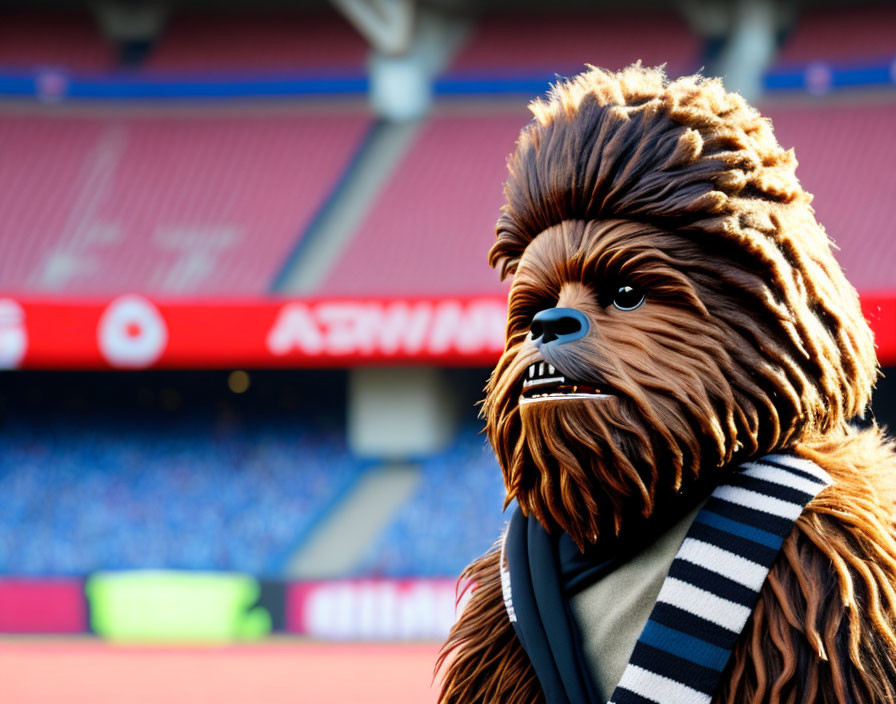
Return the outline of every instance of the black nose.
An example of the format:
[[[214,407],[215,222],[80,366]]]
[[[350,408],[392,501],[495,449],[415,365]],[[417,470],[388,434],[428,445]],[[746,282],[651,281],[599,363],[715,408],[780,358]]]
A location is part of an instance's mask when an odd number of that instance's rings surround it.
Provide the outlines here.
[[[532,339],[537,346],[555,341],[559,344],[573,341],[584,337],[589,328],[588,318],[581,312],[572,308],[552,308],[541,311],[534,316],[531,328]]]

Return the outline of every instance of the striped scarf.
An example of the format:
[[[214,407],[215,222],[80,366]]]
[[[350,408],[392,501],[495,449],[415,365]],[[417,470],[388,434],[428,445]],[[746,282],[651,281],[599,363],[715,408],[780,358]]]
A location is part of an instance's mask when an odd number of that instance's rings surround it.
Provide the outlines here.
[[[724,476],[694,520],[670,567],[655,604],[609,704],[709,704],[733,650],[758,599],[761,588],[785,540],[807,504],[832,481],[826,472],[810,461],[790,455],[774,454],[742,465]],[[529,528],[528,545],[520,552],[519,514],[514,514],[505,539],[501,578],[508,615],[536,671],[549,704],[595,701],[592,686],[582,675],[581,653],[576,653],[558,635],[557,616],[546,616],[544,593],[554,600],[551,590],[539,585],[543,570],[532,571],[519,565],[536,554],[538,539]]]

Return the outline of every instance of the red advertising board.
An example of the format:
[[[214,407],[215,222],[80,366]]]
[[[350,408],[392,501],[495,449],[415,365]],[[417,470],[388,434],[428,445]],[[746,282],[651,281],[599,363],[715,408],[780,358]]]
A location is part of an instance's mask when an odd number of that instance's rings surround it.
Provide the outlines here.
[[[130,294],[107,300],[65,300],[0,297],[0,368],[63,369],[98,369],[278,367],[350,366],[373,363],[427,363],[443,365],[489,366],[496,361],[504,345],[506,302],[502,296],[380,299],[263,299],[243,301],[209,300],[157,300]],[[862,295],[863,310],[875,332],[881,363],[896,364],[896,292]]]
[[[23,579],[9,578],[0,580],[0,633],[53,633],[60,634],[79,633],[87,631],[87,612],[82,579]]]
[[[108,301],[65,301],[0,298],[0,368],[93,369],[191,368],[341,366],[369,363],[400,362],[470,365],[493,364],[503,347],[506,301],[497,297],[424,299],[292,300],[223,301],[219,300],[158,301],[135,295],[124,295]]]
[[[871,327],[874,332],[879,361],[883,365],[896,365],[896,291],[887,293],[867,294],[861,295],[862,310]]]

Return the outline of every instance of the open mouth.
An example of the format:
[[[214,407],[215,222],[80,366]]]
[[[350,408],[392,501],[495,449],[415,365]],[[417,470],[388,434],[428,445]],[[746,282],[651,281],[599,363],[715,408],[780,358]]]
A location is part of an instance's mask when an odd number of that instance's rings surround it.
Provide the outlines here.
[[[582,383],[569,380],[553,366],[545,362],[537,362],[532,364],[527,368],[519,403],[524,404],[528,403],[555,400],[578,399],[605,398],[613,396],[608,389],[599,387],[592,383]]]

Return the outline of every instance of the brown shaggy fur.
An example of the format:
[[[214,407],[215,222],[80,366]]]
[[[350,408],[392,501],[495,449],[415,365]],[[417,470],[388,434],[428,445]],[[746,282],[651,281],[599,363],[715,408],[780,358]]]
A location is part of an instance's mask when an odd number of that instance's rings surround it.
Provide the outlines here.
[[[769,121],[716,81],[693,76],[668,83],[661,71],[636,65],[616,74],[592,68],[531,105],[535,118],[523,131],[509,162],[506,198],[489,261],[512,281],[505,351],[489,382],[483,416],[511,498],[549,530],[565,529],[581,548],[637,538],[652,515],[679,510],[696,485],[710,483],[717,468],[782,449],[813,459],[836,479],[807,508],[788,538],[735,651],[715,701],[727,703],[896,702],[896,457],[878,429],[855,431],[846,421],[866,410],[877,370],[872,337],[853,290],[832,256],[830,243],[794,173],[797,160],[776,143]],[[503,610],[496,550],[491,551],[464,571],[473,593],[441,654],[443,704],[482,702],[529,703],[544,700],[536,678]],[[518,404],[527,365],[544,359],[570,379],[613,392],[612,399]],[[555,306],[578,308],[590,319],[590,330],[580,341],[537,348],[528,333],[534,314]],[[645,305],[627,312],[610,305],[615,289],[628,284],[646,292]]]

